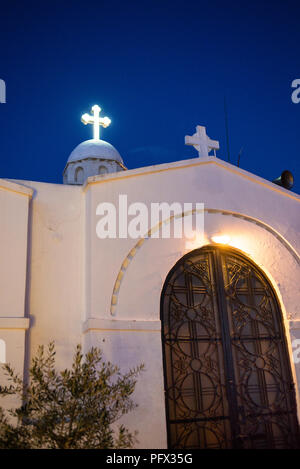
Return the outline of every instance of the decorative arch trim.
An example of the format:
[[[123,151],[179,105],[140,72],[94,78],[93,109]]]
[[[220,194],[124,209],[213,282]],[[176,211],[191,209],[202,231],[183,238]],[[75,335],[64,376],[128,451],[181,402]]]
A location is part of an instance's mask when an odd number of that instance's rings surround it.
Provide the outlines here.
[[[162,224],[170,223],[177,215],[173,215],[167,219],[162,221],[148,231],[143,238],[140,238],[124,259],[122,263],[117,276],[115,282],[111,298],[110,312],[111,316],[115,316],[121,285],[128,268],[134,258],[147,240],[151,239],[152,234],[159,230]],[[267,224],[256,218],[236,212],[225,210],[213,209],[205,208],[202,212],[210,214],[220,214],[225,216],[229,216],[241,219],[256,225],[268,232],[278,240],[289,252],[296,261],[300,268],[300,257],[298,253],[288,241],[276,230]],[[182,212],[181,217],[189,216],[192,214],[201,212],[201,209],[195,209],[191,211]]]

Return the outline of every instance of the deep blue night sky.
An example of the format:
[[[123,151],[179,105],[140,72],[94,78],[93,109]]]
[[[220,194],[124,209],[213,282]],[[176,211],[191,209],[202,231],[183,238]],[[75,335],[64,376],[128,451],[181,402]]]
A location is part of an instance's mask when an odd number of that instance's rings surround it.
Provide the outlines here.
[[[227,160],[224,115],[224,95],[228,106],[231,160],[236,163],[239,151],[242,146],[241,167],[271,181],[285,169],[293,171],[296,181],[294,190],[300,193],[300,104],[291,103],[292,81],[300,76],[300,1],[232,1],[107,0],[40,1],[36,2],[11,0],[0,5],[0,78],[5,80],[7,88],[7,104],[0,104],[0,177],[61,183],[64,166],[71,151],[81,141],[92,138],[92,127],[81,124],[80,117],[96,103],[103,107],[103,113],[112,119],[111,127],[102,131],[102,138],[118,148],[128,169],[198,156],[196,151],[184,145],[184,136],[194,134],[196,124],[205,125],[209,136],[220,141],[218,157]]]

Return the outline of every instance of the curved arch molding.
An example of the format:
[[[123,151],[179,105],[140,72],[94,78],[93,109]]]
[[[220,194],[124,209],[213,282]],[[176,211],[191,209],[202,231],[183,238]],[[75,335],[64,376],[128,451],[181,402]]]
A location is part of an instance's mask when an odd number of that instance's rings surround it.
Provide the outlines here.
[[[171,223],[172,219],[179,215],[174,215],[165,220],[164,220],[148,231],[144,237],[139,239],[133,248],[129,252],[122,263],[115,282],[111,298],[110,314],[115,317],[119,294],[122,282],[129,266],[146,241],[148,241],[153,233],[160,229],[162,224]],[[210,214],[220,214],[225,216],[229,216],[241,219],[256,225],[273,235],[289,252],[296,261],[300,268],[300,257],[296,250],[292,246],[283,236],[270,226],[258,219],[236,212],[224,210],[205,208],[202,212]],[[201,211],[195,209],[194,210],[182,213],[180,216],[182,217]]]

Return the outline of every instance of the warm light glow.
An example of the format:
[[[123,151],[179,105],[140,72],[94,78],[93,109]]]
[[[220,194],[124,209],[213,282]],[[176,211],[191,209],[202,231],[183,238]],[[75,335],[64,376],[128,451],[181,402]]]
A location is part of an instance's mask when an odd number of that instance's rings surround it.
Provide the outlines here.
[[[196,249],[200,247],[204,244],[204,238],[203,233],[199,233],[193,230],[192,230],[185,242],[185,249],[189,251]]]
[[[89,124],[93,124],[93,138],[97,140],[101,139],[100,138],[100,126],[102,126],[105,128],[109,126],[111,122],[111,120],[107,117],[103,117],[105,118],[100,117],[101,108],[97,105],[92,106],[92,111],[93,115],[92,116],[86,113],[82,115],[81,120],[85,125]]]
[[[218,234],[220,233],[213,235],[211,238],[212,241],[217,244],[222,244],[226,245],[230,243],[231,239],[232,238],[228,235],[224,234]]]

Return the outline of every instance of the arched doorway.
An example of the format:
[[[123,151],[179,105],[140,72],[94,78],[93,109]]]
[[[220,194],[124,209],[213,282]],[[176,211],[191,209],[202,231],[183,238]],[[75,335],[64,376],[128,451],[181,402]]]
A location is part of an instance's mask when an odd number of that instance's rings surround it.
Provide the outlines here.
[[[166,407],[169,448],[292,448],[298,446],[298,429],[295,394],[280,307],[271,285],[261,270],[248,259],[235,250],[217,247],[206,247],[190,253],[177,262],[166,279],[161,299],[162,338],[164,363]]]

